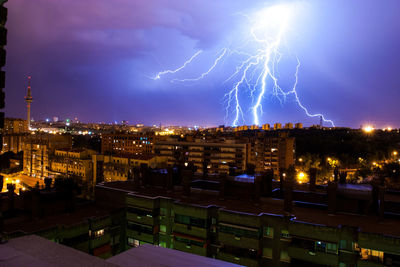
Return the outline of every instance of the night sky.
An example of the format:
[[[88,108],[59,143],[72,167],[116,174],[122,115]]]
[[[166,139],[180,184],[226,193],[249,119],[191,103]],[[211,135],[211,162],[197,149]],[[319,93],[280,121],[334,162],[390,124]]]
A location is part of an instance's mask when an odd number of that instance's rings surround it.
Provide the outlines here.
[[[127,120],[131,123],[195,125],[209,126],[224,124],[225,113],[223,97],[232,84],[223,83],[232,71],[232,61],[219,65],[212,74],[199,82],[187,84],[171,83],[172,78],[194,77],[208,69],[220,48],[240,41],[245,18],[239,14],[250,14],[274,1],[223,0],[79,0],[12,0],[6,4],[9,12],[7,21],[8,35],[6,74],[6,117],[26,117],[25,104],[23,98],[26,92],[26,76],[32,74],[32,117],[37,120],[58,116],[62,119],[76,117],[85,122],[109,122]],[[302,61],[299,73],[298,93],[303,103],[311,112],[322,113],[338,125],[358,128],[362,124],[371,123],[378,127],[400,127],[400,0],[377,1],[373,0],[355,1],[341,0],[311,0],[301,1],[301,7],[287,35],[287,48]],[[267,96],[263,101],[262,123],[287,122],[302,122],[306,125],[319,124],[319,119],[308,119],[302,110],[292,100],[282,104],[271,96]],[[154,81],[150,78],[161,70],[178,68],[199,49],[204,50],[204,55],[181,73]],[[290,75],[282,75],[282,84],[289,87],[292,82]]]

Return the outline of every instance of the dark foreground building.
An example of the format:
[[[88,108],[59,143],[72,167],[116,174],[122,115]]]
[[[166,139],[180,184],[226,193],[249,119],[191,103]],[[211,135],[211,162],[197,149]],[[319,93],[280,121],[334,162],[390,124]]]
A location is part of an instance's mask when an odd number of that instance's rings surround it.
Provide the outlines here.
[[[201,180],[190,170],[180,170],[181,182],[175,185],[171,169],[167,171],[154,173],[144,170],[134,171],[132,180],[99,184],[95,190],[95,202],[80,203],[72,201],[74,195],[60,189],[63,197],[52,189],[29,192],[18,197],[3,196],[2,203],[5,218],[3,234],[9,238],[34,234],[102,258],[109,258],[133,247],[145,244],[151,244],[247,266],[400,266],[400,195],[395,192],[385,192],[383,185],[349,185],[331,181],[328,186],[296,185],[291,182],[291,172],[287,171],[287,179],[281,183],[272,180],[273,173],[244,177],[231,177],[221,174],[218,181]]]

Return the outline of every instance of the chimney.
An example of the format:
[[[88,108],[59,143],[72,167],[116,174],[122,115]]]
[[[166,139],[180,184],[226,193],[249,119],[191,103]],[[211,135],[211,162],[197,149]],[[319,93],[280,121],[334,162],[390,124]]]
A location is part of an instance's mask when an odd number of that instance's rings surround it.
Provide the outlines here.
[[[221,173],[219,177],[221,179],[219,179],[220,184],[219,189],[219,198],[220,200],[224,200],[225,199],[227,178],[227,174],[225,173]]]
[[[167,186],[167,191],[173,191],[174,187],[173,180],[173,171],[172,167],[168,167],[167,170],[167,183],[166,188]]]
[[[51,189],[52,179],[50,178],[45,178],[44,180],[45,186],[45,190],[49,191]]]
[[[141,166],[140,169],[140,176],[142,183],[143,186],[147,188],[150,184],[150,179],[148,170],[147,166]]]
[[[334,182],[330,181],[329,183],[328,181],[328,193],[327,191],[328,197],[328,212],[330,213],[334,213],[336,212],[337,204],[337,189],[338,185],[337,182],[333,181]]]
[[[140,188],[141,172],[139,168],[134,168],[133,171],[133,187],[134,189],[132,190],[136,191],[140,190]]]
[[[280,183],[280,192],[281,196],[283,196],[284,184],[285,179],[287,174],[286,175],[286,170],[285,168],[281,168],[279,169]]]
[[[316,181],[317,169],[315,168],[310,168],[309,171],[309,190],[311,191],[315,191],[316,189]]]
[[[255,177],[253,187],[253,200],[256,205],[260,203],[261,192],[262,178],[263,176],[259,174],[256,174]]]
[[[10,183],[8,185],[7,183],[8,197],[8,210],[13,211],[14,209],[14,205],[15,197],[14,193],[15,189],[15,185]]]
[[[40,205],[40,193],[39,189],[35,189],[37,188],[30,190],[31,194],[31,214],[33,218],[37,218],[39,217]]]
[[[385,190],[385,186],[380,185],[379,188],[378,206],[379,210],[379,216],[380,220],[383,220],[384,218],[384,202]]]
[[[345,171],[341,171],[343,172],[339,172],[339,183],[342,184],[346,184],[347,172]]]
[[[184,169],[183,171],[182,169],[183,183],[183,194],[186,196],[190,196],[191,186],[190,188],[193,175],[193,171],[191,170]]]
[[[266,173],[263,174],[262,179],[263,177],[262,183],[263,183],[262,187],[262,191],[261,195],[269,197],[273,196],[272,195],[272,183],[274,174],[273,169],[268,169]]]
[[[334,181],[337,182],[338,182],[339,176],[339,168],[337,167],[335,167],[334,172]]]
[[[293,202],[292,204],[293,198],[293,184],[295,172],[293,165],[291,165],[288,170],[286,175],[287,175],[285,180],[284,183],[284,210],[287,212],[291,213],[293,208]]]

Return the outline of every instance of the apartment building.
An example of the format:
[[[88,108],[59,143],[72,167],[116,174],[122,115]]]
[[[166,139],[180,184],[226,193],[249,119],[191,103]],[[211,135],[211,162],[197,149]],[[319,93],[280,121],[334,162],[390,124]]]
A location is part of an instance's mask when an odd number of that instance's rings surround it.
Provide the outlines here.
[[[23,159],[23,171],[29,176],[41,178],[45,178],[52,174],[51,169],[50,157],[53,155],[56,149],[66,148],[68,149],[72,148],[72,139],[70,135],[50,134],[38,133],[34,133],[25,137],[23,143],[23,150],[24,154]]]
[[[5,118],[4,123],[4,127],[2,130],[2,142],[1,153],[12,152],[17,153],[23,150],[22,145],[24,137],[28,134],[27,127],[27,121],[22,119]]]
[[[99,182],[125,181],[133,177],[133,169],[143,167],[155,168],[159,168],[166,167],[167,163],[167,158],[148,154],[142,155],[138,155],[127,154],[123,155],[93,155],[92,159],[93,165],[93,180]]]
[[[258,212],[264,210],[277,210],[264,203],[259,207],[250,207],[236,201],[228,201],[221,203],[226,207],[193,203],[198,201],[191,201],[147,194],[130,193],[126,195],[127,214],[127,222],[126,241],[129,246],[136,246],[147,243],[153,244],[199,255],[211,257],[245,266],[398,266],[400,262],[400,231],[388,228],[394,221],[386,220],[378,229],[374,225],[374,220],[348,215],[340,215],[333,222],[329,222],[330,218],[323,217],[328,215],[314,211],[303,214],[298,218],[281,214]],[[361,224],[364,229],[360,227],[341,225],[340,220],[345,223],[354,220],[366,220]]]
[[[250,161],[255,165],[255,171],[259,173],[264,172],[269,169],[273,170],[275,175],[278,176],[280,169],[287,169],[289,166],[294,164],[295,146],[295,138],[289,137],[287,132],[281,132],[273,134],[269,133],[257,133],[257,135],[253,137],[249,137],[249,141],[251,145]]]
[[[155,154],[160,156],[167,157],[168,161],[168,165],[172,166],[176,164],[183,164],[187,166],[190,162],[197,168],[197,172],[202,173],[206,172],[211,174],[228,173],[230,168],[235,168],[237,171],[242,172],[246,170],[248,159],[249,144],[239,142],[234,139],[226,139],[222,138],[218,139],[211,139],[207,140],[198,138],[193,141],[181,141],[176,138],[171,138],[168,140],[155,143],[154,148]]]
[[[101,138],[101,150],[102,154],[121,154],[142,155],[151,154],[153,149],[153,145],[156,137],[153,132],[148,134],[142,133],[112,133],[108,134],[103,134]]]

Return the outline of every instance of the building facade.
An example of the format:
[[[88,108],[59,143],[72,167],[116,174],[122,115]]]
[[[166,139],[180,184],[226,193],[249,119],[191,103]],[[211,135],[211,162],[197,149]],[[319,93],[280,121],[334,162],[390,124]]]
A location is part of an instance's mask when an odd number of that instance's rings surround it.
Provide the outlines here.
[[[22,151],[22,145],[24,137],[27,135],[28,131],[27,125],[27,121],[22,119],[6,118],[4,122],[4,128],[2,131],[2,141],[3,145],[2,146],[1,153],[11,152],[16,153]]]
[[[121,154],[142,155],[151,154],[153,150],[153,146],[155,138],[155,134],[132,133],[128,134],[124,133],[111,133],[109,134],[103,134],[101,140],[101,150],[102,154]]]
[[[172,166],[176,164],[187,165],[191,163],[197,168],[197,172],[202,173],[206,172],[211,174],[228,173],[230,168],[235,168],[237,171],[242,172],[246,170],[248,160],[249,144],[238,142],[233,139],[214,139],[208,140],[200,139],[195,139],[194,142],[182,141],[175,138],[171,138],[168,140],[155,143],[154,150],[156,155],[167,157],[169,166]]]
[[[209,257],[247,266],[398,266],[400,262],[400,237],[364,232],[358,228],[342,226],[334,227],[298,221],[292,217],[286,217],[281,215],[262,213],[258,214],[246,213],[230,210],[215,206],[203,206],[186,203],[163,197],[150,197],[131,193],[126,196],[127,216],[126,242],[128,246],[137,246],[141,244],[148,243]]]
[[[70,135],[48,134],[38,133],[28,135],[24,138],[23,145],[23,150],[24,154],[23,159],[23,170],[26,175],[43,179],[53,174],[51,170],[51,163],[50,159],[54,154],[56,149],[66,148],[71,150],[72,144],[72,139]]]

